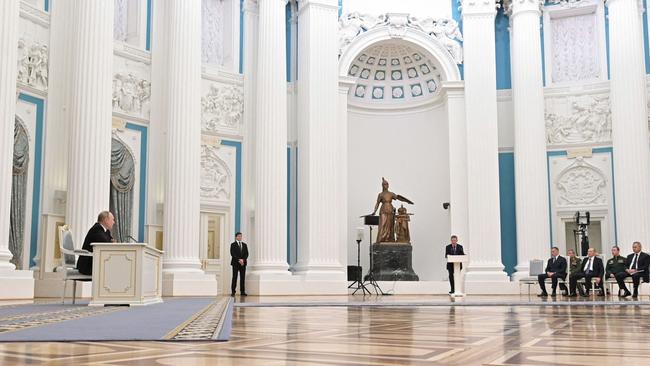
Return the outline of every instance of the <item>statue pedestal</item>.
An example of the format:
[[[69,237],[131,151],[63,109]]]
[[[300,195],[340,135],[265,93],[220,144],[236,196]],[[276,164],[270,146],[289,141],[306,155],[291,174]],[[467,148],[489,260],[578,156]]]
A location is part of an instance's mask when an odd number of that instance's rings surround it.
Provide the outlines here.
[[[374,279],[378,281],[419,281],[419,277],[414,271],[412,267],[412,245],[409,243],[403,243],[383,242],[372,244],[371,248],[373,255],[373,271]]]

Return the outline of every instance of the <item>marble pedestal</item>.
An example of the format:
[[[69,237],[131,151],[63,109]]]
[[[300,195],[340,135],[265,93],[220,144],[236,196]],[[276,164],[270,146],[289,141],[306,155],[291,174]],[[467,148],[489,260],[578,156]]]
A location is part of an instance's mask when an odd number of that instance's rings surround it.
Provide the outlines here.
[[[378,281],[419,281],[419,277],[414,271],[412,267],[412,245],[408,243],[376,243],[371,246],[373,257],[373,271],[374,279]]]

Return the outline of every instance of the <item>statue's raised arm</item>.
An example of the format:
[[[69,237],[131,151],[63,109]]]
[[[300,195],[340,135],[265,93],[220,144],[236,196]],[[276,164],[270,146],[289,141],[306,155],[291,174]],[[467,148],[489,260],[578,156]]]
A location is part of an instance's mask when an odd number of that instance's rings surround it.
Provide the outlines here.
[[[396,199],[400,201],[405,202],[411,204],[415,204],[412,201],[407,198],[400,195],[396,195]]]

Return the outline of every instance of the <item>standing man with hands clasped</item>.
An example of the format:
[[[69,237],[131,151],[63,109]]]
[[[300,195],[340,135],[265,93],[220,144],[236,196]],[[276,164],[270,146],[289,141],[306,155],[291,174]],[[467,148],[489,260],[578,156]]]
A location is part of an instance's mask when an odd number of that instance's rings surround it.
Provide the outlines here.
[[[231,296],[235,296],[238,273],[240,277],[240,292],[241,296],[247,296],[245,289],[245,277],[247,261],[249,254],[247,244],[242,241],[242,232],[237,232],[235,236],[235,241],[231,243],[230,252],[232,258],[231,260],[231,264],[233,272],[231,287]]]
[[[458,238],[455,234],[450,237],[451,243],[446,246],[445,251],[445,259],[449,255],[465,255],[462,245],[458,244]],[[449,294],[453,294],[455,292],[454,275],[454,263],[447,263],[447,270],[449,275],[450,289],[451,287]],[[462,263],[461,268],[462,270]]]

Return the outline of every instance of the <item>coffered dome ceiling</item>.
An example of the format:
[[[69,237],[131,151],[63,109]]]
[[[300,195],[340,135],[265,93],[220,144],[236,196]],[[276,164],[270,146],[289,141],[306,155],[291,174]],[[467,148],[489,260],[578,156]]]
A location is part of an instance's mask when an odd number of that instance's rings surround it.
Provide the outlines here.
[[[439,94],[441,79],[440,69],[437,63],[417,48],[405,42],[393,41],[386,41],[371,46],[359,54],[348,70],[348,75],[356,78],[356,83],[349,92],[349,100],[351,104],[366,106],[374,105],[384,107],[396,106],[405,107],[411,104],[416,105],[425,103]]]

